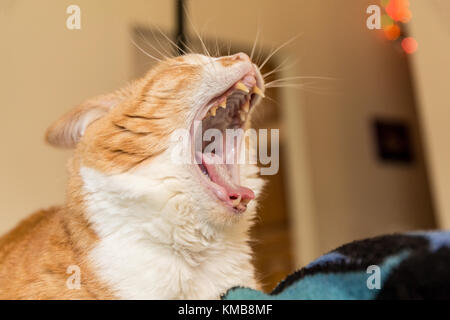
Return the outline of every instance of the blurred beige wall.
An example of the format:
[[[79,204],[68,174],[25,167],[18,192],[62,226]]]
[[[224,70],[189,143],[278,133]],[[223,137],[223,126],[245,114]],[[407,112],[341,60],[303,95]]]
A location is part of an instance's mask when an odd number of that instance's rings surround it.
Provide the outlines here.
[[[259,27],[263,46],[270,49],[301,33],[300,38],[279,53],[278,62],[288,56],[299,63],[284,74],[293,75],[333,77],[335,81],[317,81],[316,86],[325,89],[323,95],[304,90],[285,90],[280,104],[290,139],[287,153],[281,161],[288,169],[293,236],[298,266],[346,241],[388,232],[408,230],[432,226],[432,211],[420,148],[406,58],[391,44],[386,42],[377,31],[370,31],[365,27],[366,7],[373,2],[362,0],[345,1],[267,0],[228,1],[190,0],[190,20],[205,37],[252,45]],[[128,79],[132,71],[132,48],[129,43],[131,26],[135,23],[158,25],[165,30],[172,29],[173,11],[172,1],[32,1],[2,1],[0,22],[2,77],[1,90],[3,118],[0,135],[3,148],[0,164],[0,233],[34,210],[63,201],[65,174],[64,163],[68,153],[45,146],[42,139],[45,129],[58,115],[87,97],[119,87]],[[402,118],[411,124],[417,161],[412,167],[381,164],[377,161],[369,121],[376,115]],[[82,9],[82,31],[70,31],[65,28],[66,6],[77,3]]]
[[[449,53],[450,47],[450,0],[430,0],[428,1],[412,1],[411,5],[414,15],[410,25],[411,35],[415,37],[419,44],[418,50],[412,57],[415,83],[419,102],[419,111],[423,127],[432,185],[439,227],[449,229],[450,225],[450,108],[449,100],[450,78],[450,57]]]
[[[304,41],[305,62],[300,68],[302,74],[325,74],[339,79],[334,93],[319,95],[305,92],[304,96],[305,124],[308,137],[313,189],[315,224],[319,238],[318,253],[329,250],[340,244],[357,239],[387,233],[434,227],[433,212],[420,142],[420,135],[415,112],[415,105],[407,59],[399,47],[385,40],[381,32],[366,29],[366,7],[374,1],[319,1],[325,6],[316,6],[310,15],[325,18],[311,29],[311,36]],[[411,165],[383,163],[377,159],[371,123],[374,117],[403,120],[410,125],[415,162]]]
[[[111,0],[94,1],[90,0],[67,1],[63,0],[1,0],[0,5],[0,66],[1,74],[0,78],[1,116],[0,141],[2,148],[0,160],[0,234],[12,227],[17,221],[38,209],[61,203],[64,197],[66,173],[64,164],[70,152],[54,149],[44,144],[43,135],[48,125],[68,109],[94,95],[110,91],[123,85],[130,75],[132,51],[129,29],[135,23],[152,23],[166,29],[172,27],[173,15],[172,1],[135,0],[131,1]],[[70,30],[66,28],[66,7],[75,3],[81,7],[81,30]]]

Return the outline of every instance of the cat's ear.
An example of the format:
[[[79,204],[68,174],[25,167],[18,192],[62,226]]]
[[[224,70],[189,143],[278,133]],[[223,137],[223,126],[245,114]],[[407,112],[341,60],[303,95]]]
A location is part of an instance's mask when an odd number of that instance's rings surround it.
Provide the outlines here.
[[[47,142],[56,147],[69,148],[75,147],[80,138],[84,135],[85,131],[90,124],[104,116],[113,108],[126,98],[130,91],[121,89],[121,90],[113,93],[100,96],[93,98],[70,110],[54,123],[47,129],[45,138]]]

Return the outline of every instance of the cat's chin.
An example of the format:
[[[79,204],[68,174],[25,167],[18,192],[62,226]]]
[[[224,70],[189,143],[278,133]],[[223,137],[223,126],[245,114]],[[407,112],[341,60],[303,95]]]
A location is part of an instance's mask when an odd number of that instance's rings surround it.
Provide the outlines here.
[[[206,189],[207,193],[223,206],[228,211],[234,214],[241,214],[245,212],[249,203],[255,198],[255,191],[241,184],[240,173],[240,167],[245,157],[241,157],[242,148],[246,143],[241,140],[245,137],[244,130],[248,124],[250,116],[254,108],[264,95],[264,86],[261,75],[258,69],[254,67],[251,72],[247,73],[222,94],[212,99],[209,103],[199,110],[191,127],[192,147],[193,152],[192,157],[195,161],[194,171],[201,185]],[[223,141],[217,142],[217,137],[208,137],[208,132],[219,133]],[[204,140],[212,141],[210,145],[205,144]],[[201,144],[201,148],[195,145],[199,140]]]

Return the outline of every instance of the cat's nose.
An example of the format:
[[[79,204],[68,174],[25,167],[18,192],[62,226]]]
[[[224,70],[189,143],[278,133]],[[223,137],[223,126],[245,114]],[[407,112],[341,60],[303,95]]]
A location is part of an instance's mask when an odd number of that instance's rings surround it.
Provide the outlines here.
[[[229,56],[229,58],[233,60],[250,61],[250,59],[248,55],[242,52],[239,52],[239,53]]]

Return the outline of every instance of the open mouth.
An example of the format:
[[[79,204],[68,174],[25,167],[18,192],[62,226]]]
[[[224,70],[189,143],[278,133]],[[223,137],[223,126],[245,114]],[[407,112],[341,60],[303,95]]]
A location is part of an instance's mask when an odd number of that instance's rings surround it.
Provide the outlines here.
[[[264,95],[261,81],[256,77],[255,73],[251,72],[238,81],[221,95],[213,99],[203,108],[199,111],[194,121],[201,124],[201,130],[197,127],[192,129],[194,140],[200,142],[202,147],[193,145],[193,150],[197,165],[196,169],[204,186],[224,205],[236,213],[241,213],[245,211],[249,202],[256,197],[254,193],[250,188],[240,185],[239,163],[241,142],[244,134],[243,129],[254,106]],[[215,141],[220,137],[221,141]]]

